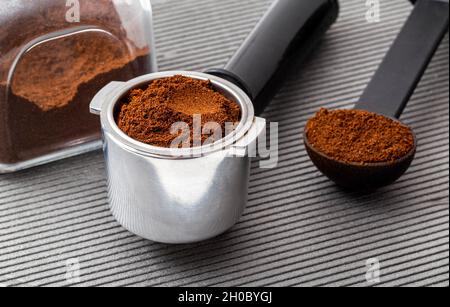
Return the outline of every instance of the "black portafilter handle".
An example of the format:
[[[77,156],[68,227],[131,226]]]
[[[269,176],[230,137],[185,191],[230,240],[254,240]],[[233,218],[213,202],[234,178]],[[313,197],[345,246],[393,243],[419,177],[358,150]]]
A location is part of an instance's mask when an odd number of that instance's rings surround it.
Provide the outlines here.
[[[207,73],[221,77],[236,84],[246,92],[252,100],[255,108],[255,114],[260,115],[279,90],[289,71],[298,67],[312,52],[331,25],[336,21],[339,11],[338,0],[275,0],[271,7],[224,69],[209,69]]]
[[[368,86],[356,105],[355,109],[370,111],[393,118],[399,118],[415,90],[438,47],[448,30],[449,24],[449,0],[416,0],[414,8],[406,23]]]

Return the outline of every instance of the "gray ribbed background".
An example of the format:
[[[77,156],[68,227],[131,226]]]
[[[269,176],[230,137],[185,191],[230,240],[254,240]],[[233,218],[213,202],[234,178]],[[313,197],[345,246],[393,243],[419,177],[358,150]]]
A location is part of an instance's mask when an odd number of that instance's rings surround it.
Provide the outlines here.
[[[414,165],[398,183],[371,195],[344,193],[316,171],[306,155],[300,138],[306,119],[320,107],[350,107],[360,95],[409,13],[411,7],[406,0],[382,0],[382,23],[370,24],[365,21],[365,0],[342,0],[341,17],[305,68],[290,78],[285,87],[264,115],[270,120],[280,122],[281,152],[279,167],[271,170],[254,169],[251,182],[249,207],[240,223],[225,235],[210,241],[190,246],[167,246],[142,240],[120,227],[108,211],[104,165],[101,153],[94,153],[20,173],[0,177],[0,285],[65,285],[65,260],[76,257],[81,263],[81,286],[150,286],[154,285],[227,286],[365,286],[366,260],[377,256],[381,263],[383,286],[449,286],[449,42],[446,38],[403,117],[404,121],[414,127],[420,139],[420,146]],[[156,37],[161,69],[181,69],[200,70],[224,65],[270,4],[270,0],[169,0],[155,2]]]

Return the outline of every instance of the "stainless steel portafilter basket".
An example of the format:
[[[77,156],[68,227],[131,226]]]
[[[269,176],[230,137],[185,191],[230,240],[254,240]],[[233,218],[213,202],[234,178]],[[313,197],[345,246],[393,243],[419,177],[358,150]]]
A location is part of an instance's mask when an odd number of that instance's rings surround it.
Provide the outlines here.
[[[211,69],[206,73],[179,71],[161,72],[142,76],[127,82],[113,82],[101,90],[91,103],[91,112],[100,115],[103,133],[103,147],[107,166],[110,207],[118,222],[133,233],[153,241],[176,244],[197,242],[217,236],[233,226],[241,217],[247,202],[251,158],[248,150],[265,129],[266,120],[255,116],[261,113],[278,89],[288,70],[303,61],[336,18],[338,10],[337,1],[317,0],[276,0],[250,36],[224,69]],[[181,75],[192,78],[211,81],[215,89],[237,103],[241,107],[242,118],[235,131],[214,144],[188,149],[170,149],[147,145],[130,138],[119,129],[115,120],[115,113],[123,98],[130,90],[142,87],[154,80],[174,76]]]
[[[238,221],[246,205],[250,170],[250,160],[247,155],[247,148],[265,128],[265,119],[255,118],[252,102],[242,90],[232,83],[215,76],[194,72],[177,71],[152,74],[138,78],[126,83],[112,83],[97,95],[91,105],[91,111],[100,114],[104,138],[104,151],[106,158],[109,183],[109,194],[111,209],[117,220],[126,228],[136,234],[154,241],[169,243],[187,243],[207,239],[226,231]],[[153,80],[178,75],[204,80],[211,80],[215,88],[238,103],[242,111],[242,120],[234,133],[218,143],[191,149],[175,149],[155,147],[131,139],[118,128],[115,122],[114,113],[122,98],[129,90],[143,85]],[[251,134],[253,138],[245,138]]]

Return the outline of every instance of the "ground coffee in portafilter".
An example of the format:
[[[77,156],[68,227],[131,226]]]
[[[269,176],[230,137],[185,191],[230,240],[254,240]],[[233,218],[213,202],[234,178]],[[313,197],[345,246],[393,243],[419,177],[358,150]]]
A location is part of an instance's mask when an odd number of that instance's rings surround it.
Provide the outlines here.
[[[355,110],[339,110],[331,111],[326,109],[322,109],[307,123],[306,130],[306,136],[310,144],[317,150],[338,161],[363,164],[372,163],[393,162],[404,157],[409,154],[414,147],[415,142],[413,133],[409,127],[403,125],[399,122],[377,114],[365,111]]]
[[[171,128],[174,123],[182,122],[188,124],[190,128],[190,134],[191,146],[193,146],[194,115],[201,115],[202,128],[206,123],[217,123],[222,128],[222,137],[225,136],[227,122],[234,124],[240,121],[241,113],[239,105],[215,90],[211,82],[180,76],[175,76],[153,81],[145,88],[132,90],[124,99],[117,116],[117,124],[122,131],[135,140],[151,145],[168,148],[172,147],[172,143],[179,135],[171,133]],[[202,143],[210,136],[202,134]]]
[[[149,46],[138,47],[131,42],[113,3],[109,0],[89,1],[82,1],[80,7],[81,23],[68,24],[65,18],[67,9],[64,2],[48,0],[30,2],[25,5],[8,7],[12,20],[0,20],[0,159],[0,163],[10,164],[28,160],[79,144],[100,139],[100,126],[96,117],[89,113],[89,104],[97,92],[111,81],[125,81],[152,71]],[[21,46],[52,32],[55,36],[36,45],[21,55],[15,46]],[[58,36],[58,31],[65,29],[66,34]],[[85,27],[82,31],[76,30],[80,27]]]

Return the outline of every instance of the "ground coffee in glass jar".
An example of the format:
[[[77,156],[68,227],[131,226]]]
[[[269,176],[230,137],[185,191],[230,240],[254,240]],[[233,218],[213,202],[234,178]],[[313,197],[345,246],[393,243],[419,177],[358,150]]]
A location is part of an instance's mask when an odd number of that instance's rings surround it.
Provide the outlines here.
[[[173,141],[178,135],[171,133],[171,128],[174,123],[182,122],[188,124],[192,133],[194,115],[201,115],[201,122],[202,126],[208,123],[216,123],[221,127],[223,138],[227,123],[236,124],[240,119],[241,113],[239,105],[215,90],[211,82],[182,76],[176,76],[153,81],[145,88],[133,90],[125,97],[117,116],[117,123],[120,129],[129,136],[134,139],[147,144],[167,148],[171,147]],[[202,143],[207,139],[209,135],[202,135]],[[191,147],[193,144],[193,137],[191,137]]]
[[[413,133],[408,126],[403,125],[399,122],[374,113],[358,110],[337,110],[333,111],[325,109],[321,109],[307,124],[306,129],[306,136],[310,144],[317,150],[336,160],[349,163],[362,163],[360,164],[372,163],[393,162],[408,155],[414,147],[415,142]]]
[[[18,0],[5,3],[6,7],[0,13],[0,164],[11,165],[38,158],[87,143],[99,140],[101,136],[99,121],[89,111],[90,102],[97,92],[111,81],[126,81],[140,75],[152,72],[152,56],[148,38],[144,33],[148,25],[141,23],[141,13],[133,10],[141,6],[138,2],[131,4],[122,0],[114,1],[108,0],[80,1],[80,21],[72,23],[68,22],[66,1],[50,0],[31,1]],[[131,10],[137,17],[133,20],[128,18]]]

